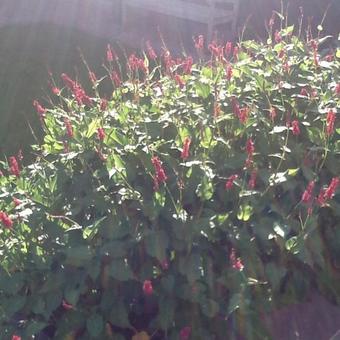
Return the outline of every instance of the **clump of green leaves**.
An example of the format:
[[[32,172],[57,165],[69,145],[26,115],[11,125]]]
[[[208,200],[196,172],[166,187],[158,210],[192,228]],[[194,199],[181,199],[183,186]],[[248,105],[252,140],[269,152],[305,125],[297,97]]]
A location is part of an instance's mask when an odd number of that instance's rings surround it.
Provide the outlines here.
[[[340,241],[339,227],[340,201],[339,191],[340,145],[337,112],[340,100],[339,52],[325,56],[319,50],[320,39],[303,41],[293,34],[293,26],[274,33],[267,44],[249,41],[223,46],[213,43],[209,45],[211,60],[204,63],[200,44],[196,64],[191,57],[175,60],[168,51],[157,57],[149,47],[143,59],[131,54],[127,62],[126,77],[122,77],[112,49],[108,48],[106,68],[113,87],[112,98],[100,98],[102,80],[90,72],[93,91],[87,94],[78,82],[65,75],[61,84],[53,88],[55,105],[47,109],[35,101],[45,134],[44,143],[36,147],[37,159],[32,165],[22,168],[11,159],[10,165],[2,163],[1,192],[0,271],[0,338],[6,339],[17,333],[26,339],[44,330],[57,339],[137,339],[224,339],[227,333],[263,339],[268,335],[260,321],[261,315],[288,302],[301,300],[312,286],[340,303],[340,292],[335,283]]]

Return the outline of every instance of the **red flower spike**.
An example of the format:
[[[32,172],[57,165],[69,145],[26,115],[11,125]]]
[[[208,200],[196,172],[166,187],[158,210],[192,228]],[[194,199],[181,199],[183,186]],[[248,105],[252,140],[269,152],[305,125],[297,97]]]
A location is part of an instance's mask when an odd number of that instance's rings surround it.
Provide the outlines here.
[[[67,87],[71,90],[79,106],[80,105],[84,104],[90,106],[92,105],[92,101],[89,96],[87,96],[84,90],[81,86],[81,85],[74,81],[67,75],[63,73],[61,76],[66,86]]]
[[[62,79],[66,87],[67,87],[71,90],[73,90],[75,88],[76,84],[76,82],[71,79],[67,74],[63,73],[61,76]]]
[[[175,62],[172,57],[170,51],[166,50],[163,54],[163,58],[165,66],[167,73],[169,73],[171,72],[171,68],[175,65]]]
[[[335,94],[338,96],[340,96],[340,83],[337,83],[335,87]]]
[[[101,100],[100,105],[100,109],[101,111],[105,111],[107,109],[108,105],[108,101],[104,98],[102,99]]]
[[[274,27],[275,21],[275,13],[273,10],[272,15],[268,23],[269,28],[272,29],[273,25]]]
[[[225,189],[228,190],[230,190],[233,186],[236,179],[238,179],[239,176],[236,174],[235,174],[231,176],[227,179],[225,186]]]
[[[36,100],[34,100],[33,103],[33,105],[39,115],[40,119],[42,119],[42,121],[45,117],[46,109]]]
[[[58,87],[54,86],[52,86],[51,89],[53,94],[57,96],[59,96],[61,91],[60,90]]]
[[[251,174],[250,179],[248,183],[248,188],[250,189],[254,189],[256,185],[257,173],[258,172],[254,169]]]
[[[234,248],[232,248],[229,259],[233,269],[235,269],[239,271],[242,271],[244,268],[244,266],[240,258],[236,258],[236,253]]]
[[[94,72],[90,71],[89,74],[89,78],[94,85],[97,81],[97,78]]]
[[[184,160],[186,160],[189,156],[189,151],[191,143],[191,139],[188,137],[186,137],[183,144],[183,149],[181,154],[181,158]]]
[[[97,129],[97,136],[100,141],[103,141],[105,137],[105,132],[103,128],[101,127]]]
[[[68,141],[63,141],[63,149],[64,153],[69,153],[70,151],[69,146],[67,142]]]
[[[308,216],[312,215],[313,211],[313,206],[309,206],[307,210],[307,212]]]
[[[318,203],[319,201],[319,197],[321,202],[325,203],[333,198],[337,189],[340,184],[340,177],[334,177],[328,187],[320,192],[318,199]],[[320,196],[322,193],[322,199]]]
[[[64,122],[66,130],[66,134],[69,138],[73,138],[74,137],[73,128],[69,119],[68,118],[64,118]]]
[[[253,162],[253,155],[255,151],[255,148],[254,143],[251,138],[249,138],[246,143],[246,147],[247,157],[246,162],[245,164],[248,169],[252,164]]]
[[[310,43],[312,48],[314,52],[318,50],[318,42],[314,40],[311,40]]]
[[[315,88],[311,90],[311,98],[314,99],[318,96],[318,93],[316,89]]]
[[[20,163],[23,159],[24,158],[23,155],[22,149],[19,149],[17,156],[18,161],[20,161]]]
[[[319,65],[319,58],[316,51],[314,51],[313,54],[313,58],[315,66],[318,67]]]
[[[298,136],[296,135],[300,135],[299,121],[297,120],[295,120],[291,122],[293,135]]]
[[[323,206],[326,204],[325,193],[326,190],[325,189],[321,189],[319,194],[317,198],[317,201],[318,205]]]
[[[204,44],[204,39],[203,35],[199,35],[198,37],[194,39],[195,48],[199,51],[203,50]]]
[[[174,77],[174,78],[176,82],[180,88],[181,89],[185,86],[185,82],[184,81],[181,77],[180,75],[176,74]]]
[[[0,212],[0,220],[7,230],[8,229],[12,229],[13,225],[13,222],[11,218],[4,212]]]
[[[282,37],[279,31],[275,31],[274,35],[274,39],[276,43],[280,43],[282,41]]]
[[[151,280],[145,280],[143,284],[143,291],[146,296],[149,296],[153,294],[153,288]]]
[[[17,335],[13,335],[12,338],[12,340],[21,340],[21,337]]]
[[[277,114],[275,107],[272,107],[270,110],[270,117],[273,122],[275,118],[276,118]]]
[[[310,181],[307,187],[302,196],[301,201],[304,203],[310,203],[312,199],[312,196],[315,185],[315,181]]]
[[[214,110],[213,114],[214,112],[214,117],[216,118],[220,115],[221,111],[221,105],[219,103],[215,102],[214,105]]]
[[[15,176],[18,177],[20,176],[20,169],[17,160],[15,156],[13,156],[9,158],[10,173]]]
[[[154,181],[154,189],[157,190],[158,190],[160,184],[167,181],[167,177],[161,163],[160,159],[156,156],[153,157],[152,157],[151,161],[154,167],[155,172],[155,176],[153,177]]]
[[[233,75],[233,69],[231,65],[229,64],[228,63],[226,70],[226,77],[228,81],[230,81]]]
[[[282,59],[285,55],[285,51],[286,50],[282,49],[278,52],[278,58]]]
[[[308,92],[306,88],[302,88],[300,92],[300,95],[303,96],[308,97],[309,96]]]
[[[336,117],[335,111],[334,113],[333,109],[330,109],[327,114],[326,121],[326,132],[328,136],[330,136],[334,133],[334,129]]]
[[[234,97],[232,97],[231,100],[231,104],[233,113],[239,118],[240,118],[240,107],[238,102],[236,98]]]
[[[161,261],[161,266],[163,270],[168,270],[169,266],[169,263],[166,258],[165,260]]]
[[[227,58],[230,57],[231,53],[232,53],[233,47],[232,42],[227,42],[225,48],[225,54]]]
[[[150,60],[155,60],[157,59],[157,55],[152,46],[150,42],[151,41],[148,41],[146,42],[147,54]]]
[[[66,310],[70,310],[74,309],[73,305],[72,305],[68,303],[64,300],[62,302],[62,307]]]
[[[113,62],[114,58],[114,53],[110,44],[107,45],[106,57],[108,62]]]
[[[119,74],[115,71],[113,71],[111,75],[111,78],[113,82],[116,87],[120,87],[121,83],[121,80]]]
[[[217,45],[215,41],[213,41],[208,47],[211,53],[216,59],[221,60],[223,59],[223,51],[224,47],[222,46]]]
[[[189,340],[191,333],[192,330],[190,326],[185,326],[187,327],[183,327],[180,331],[180,340]]]
[[[332,62],[334,59],[334,55],[332,54],[328,54],[325,58],[326,61],[328,62]]]
[[[101,149],[96,147],[96,152],[99,158],[102,162],[106,162],[107,158],[107,156],[103,154],[102,150]]]
[[[239,112],[239,119],[241,123],[245,124],[248,119],[250,109],[246,107],[242,108],[241,108]]]
[[[22,201],[15,197],[13,199],[13,203],[15,207],[19,206],[22,202]]]
[[[138,70],[138,58],[134,55],[136,54],[132,54],[132,56],[131,54],[128,60],[128,66],[131,71],[135,71]]]
[[[253,155],[254,151],[255,153],[255,148],[253,140],[250,138],[249,138],[246,143],[246,151],[248,155]]]
[[[191,74],[192,70],[193,60],[194,59],[191,56],[187,57],[184,61],[182,66],[183,68],[183,73],[186,74]]]

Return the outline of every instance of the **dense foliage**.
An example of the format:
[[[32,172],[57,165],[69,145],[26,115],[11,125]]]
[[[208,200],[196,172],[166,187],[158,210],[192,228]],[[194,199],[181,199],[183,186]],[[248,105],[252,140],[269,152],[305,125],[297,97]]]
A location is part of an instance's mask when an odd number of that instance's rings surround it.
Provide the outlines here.
[[[303,41],[293,33],[293,26],[274,33],[267,44],[248,41],[223,46],[216,43],[209,44],[210,60],[204,63],[202,36],[196,40],[197,64],[191,57],[173,58],[168,50],[158,57],[149,45],[142,59],[133,54],[127,59],[127,79],[121,80],[119,62],[108,46],[106,67],[114,89],[111,99],[100,98],[100,80],[89,70],[93,91],[87,94],[80,83],[63,74],[59,85],[53,84],[54,105],[47,109],[37,101],[33,102],[45,132],[44,144],[36,147],[37,160],[31,165],[22,168],[20,156],[14,156],[1,165],[0,236],[1,267],[0,280],[0,339],[11,339],[14,334],[25,339],[42,331],[56,339],[224,339],[242,334],[246,339],[265,339],[268,335],[261,321],[263,315],[285,304],[302,300],[308,291],[316,288],[335,303],[340,304],[340,290],[337,284],[340,241],[340,197],[339,193],[340,145],[337,115],[340,99],[339,51],[328,55],[320,54],[321,39]]]

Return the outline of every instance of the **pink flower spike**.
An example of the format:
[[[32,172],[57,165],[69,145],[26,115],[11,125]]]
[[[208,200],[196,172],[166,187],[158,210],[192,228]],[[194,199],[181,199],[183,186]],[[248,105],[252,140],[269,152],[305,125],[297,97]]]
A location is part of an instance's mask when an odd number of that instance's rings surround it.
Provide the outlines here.
[[[240,258],[236,258],[236,253],[234,248],[232,248],[231,253],[229,258],[232,268],[238,270],[238,271],[242,271],[244,268],[244,266]]]
[[[310,181],[307,187],[302,196],[301,201],[304,203],[310,203],[313,197],[312,196],[315,185],[315,181]]]
[[[299,121],[297,120],[295,120],[291,122],[293,135],[297,136],[300,135]]]
[[[181,154],[181,158],[184,160],[186,160],[189,156],[189,151],[191,143],[191,139],[188,137],[186,137],[183,144],[183,149]]]
[[[337,83],[335,87],[335,94],[338,96],[340,96],[340,83]]]
[[[70,310],[74,309],[74,306],[68,303],[64,300],[62,302],[62,307],[66,310]]]
[[[143,284],[143,291],[145,295],[149,296],[153,294],[153,290],[152,281],[150,280],[145,280]]]
[[[330,136],[334,133],[334,129],[335,125],[336,115],[333,109],[330,109],[327,114],[326,121],[326,132],[328,136]]]
[[[180,331],[180,340],[189,340],[191,333],[192,330],[190,326],[185,326],[187,327],[183,327]]]
[[[235,181],[239,176],[236,174],[235,174],[231,176],[227,179],[225,186],[225,189],[228,190],[230,190],[233,186]]]

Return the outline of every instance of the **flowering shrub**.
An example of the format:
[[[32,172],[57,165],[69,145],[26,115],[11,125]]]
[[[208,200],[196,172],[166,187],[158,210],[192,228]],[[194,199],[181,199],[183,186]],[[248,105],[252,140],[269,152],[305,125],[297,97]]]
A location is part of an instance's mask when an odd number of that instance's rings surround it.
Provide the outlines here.
[[[34,164],[24,168],[16,155],[1,165],[0,238],[1,263],[0,288],[0,339],[29,338],[42,332],[56,339],[223,339],[240,335],[246,338],[265,339],[268,334],[261,321],[264,314],[289,302],[301,300],[310,289],[316,287],[335,302],[340,304],[340,289],[337,285],[340,238],[340,199],[339,190],[340,148],[338,114],[340,98],[339,52],[327,58],[318,51],[322,39],[303,41],[293,34],[293,26],[275,33],[267,44],[249,41],[223,46],[215,42],[208,46],[212,56],[208,62],[202,61],[204,44],[202,36],[195,40],[199,61],[195,64],[192,57],[174,58],[168,50],[158,57],[149,42],[144,59],[133,54],[127,59],[127,79],[120,74],[119,62],[110,46],[107,51],[107,71],[112,81],[113,93],[111,98],[100,98],[102,80],[89,71],[92,93],[87,93],[80,83],[63,73],[59,86],[53,88],[56,105],[49,108],[34,100],[45,133],[44,144],[35,147],[37,158]]]

